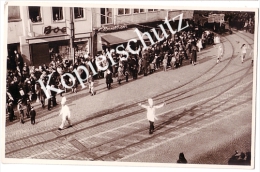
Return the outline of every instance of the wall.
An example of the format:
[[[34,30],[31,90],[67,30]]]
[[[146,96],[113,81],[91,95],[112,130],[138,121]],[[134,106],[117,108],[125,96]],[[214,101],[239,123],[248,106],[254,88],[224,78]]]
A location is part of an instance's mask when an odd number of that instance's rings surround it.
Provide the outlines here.
[[[23,21],[18,21],[20,22],[9,22],[7,28],[8,26],[7,39],[7,44],[19,43],[20,42],[19,37],[23,35],[22,22]]]

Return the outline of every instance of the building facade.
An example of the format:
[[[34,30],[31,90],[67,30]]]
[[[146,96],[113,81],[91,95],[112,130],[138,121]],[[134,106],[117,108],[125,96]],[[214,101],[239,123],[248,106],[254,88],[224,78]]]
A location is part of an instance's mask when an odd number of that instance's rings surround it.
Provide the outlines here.
[[[158,26],[165,23],[166,18],[169,20],[183,13],[183,20],[185,25],[185,20],[193,18],[193,11],[187,10],[146,9],[114,8],[98,8],[76,7],[27,6],[8,6],[8,30],[7,43],[8,55],[12,56],[14,50],[20,52],[24,60],[27,64],[36,66],[49,63],[54,58],[56,54],[64,59],[72,60],[78,56],[89,54],[94,57],[98,52],[120,44],[126,45],[129,40],[134,39],[140,40],[137,34],[137,29],[141,35],[145,32],[150,34],[142,36],[149,45],[149,38],[156,40],[155,34],[162,35],[162,29]],[[171,22],[172,28],[177,28],[179,18],[175,18],[175,22]],[[152,31],[153,27],[155,31]]]
[[[9,6],[8,11],[8,41],[7,43],[8,55],[11,55],[14,50],[18,50],[22,55],[25,61],[30,65],[34,65],[36,66],[49,63],[54,57],[56,53],[64,59],[72,59],[75,52],[75,56],[83,54],[92,53],[92,41],[91,37],[92,31],[92,12],[90,8],[74,7],[61,7],[39,6]],[[71,38],[73,36],[73,45],[70,46]]]
[[[97,52],[105,49],[112,46],[127,42],[131,39],[139,39],[135,29],[139,30],[141,34],[145,32],[149,33],[153,40],[155,40],[155,33],[150,29],[154,28],[157,34],[160,35],[163,33],[159,26],[160,24],[164,24],[164,22],[167,18],[169,20],[183,13],[183,19],[185,25],[185,20],[193,18],[193,11],[189,10],[184,10],[162,9],[145,9],[117,8],[95,8],[93,15],[93,33],[94,36],[93,41],[93,45],[96,45],[95,49]],[[171,25],[177,29],[179,18],[176,18],[175,22],[171,22]],[[148,39],[150,35],[145,34],[144,38]]]

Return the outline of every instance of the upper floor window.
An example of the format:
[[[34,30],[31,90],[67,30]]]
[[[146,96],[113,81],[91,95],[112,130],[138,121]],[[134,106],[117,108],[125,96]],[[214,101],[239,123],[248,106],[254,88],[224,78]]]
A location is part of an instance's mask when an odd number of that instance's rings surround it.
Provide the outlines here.
[[[52,7],[52,9],[53,21],[59,21],[64,19],[63,16],[63,8],[61,7]]]
[[[35,23],[36,22],[40,22],[42,21],[41,14],[41,7],[39,6],[29,6],[28,9],[29,13],[29,17],[31,20],[31,21]]]
[[[158,11],[158,9],[148,9],[148,12]]]
[[[144,9],[134,9],[134,13],[141,13],[145,12]]]
[[[112,8],[101,8],[101,24],[109,24],[113,22],[112,17]]]
[[[119,8],[118,11],[118,15],[121,15],[130,14],[130,9],[128,8]]]
[[[18,6],[9,6],[8,9],[8,21],[15,20],[20,20],[21,19],[20,14],[20,7]]]
[[[84,17],[84,9],[81,7],[74,7],[74,15],[75,19],[85,18]]]

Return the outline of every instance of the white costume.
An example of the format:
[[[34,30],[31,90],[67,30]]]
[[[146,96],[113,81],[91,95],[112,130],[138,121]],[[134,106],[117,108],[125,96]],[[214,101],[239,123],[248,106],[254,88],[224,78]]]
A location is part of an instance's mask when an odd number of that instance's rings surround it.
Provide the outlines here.
[[[247,50],[248,49],[246,45],[243,45],[241,49],[241,62],[243,63],[246,56]]]
[[[217,55],[217,63],[220,61],[223,56],[223,49],[221,45],[219,45]]]
[[[148,99],[149,106],[142,105],[140,106],[146,109],[147,109],[147,118],[149,121],[154,122],[155,119],[157,119],[155,115],[155,109],[156,109],[160,108],[164,106],[164,104],[159,105],[157,106],[153,106],[153,101],[152,99]]]
[[[150,126],[149,130],[149,134],[152,134],[155,128],[154,127],[154,120],[157,119],[155,115],[155,109],[157,109],[162,107],[166,104],[165,103],[158,106],[153,106],[153,101],[150,97],[150,99],[148,99],[149,106],[147,106],[139,104],[139,106],[143,107],[143,108],[147,109],[147,119],[149,120]]]
[[[66,98],[67,97],[63,97],[61,101],[62,108],[59,115],[62,115],[62,123],[59,128],[59,130],[62,130],[64,127],[64,125],[66,121],[67,120],[69,124],[69,127],[72,127],[71,120],[71,116],[69,107],[66,105],[65,106]]]

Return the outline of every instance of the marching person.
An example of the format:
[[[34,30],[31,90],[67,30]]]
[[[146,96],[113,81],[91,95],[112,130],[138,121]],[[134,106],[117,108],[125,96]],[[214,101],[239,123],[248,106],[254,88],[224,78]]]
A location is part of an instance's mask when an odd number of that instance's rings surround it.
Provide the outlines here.
[[[166,105],[166,103],[160,104],[162,105],[154,106],[153,101],[150,97],[148,100],[149,106],[142,105],[140,102],[138,105],[146,109],[147,111],[147,118],[150,124],[149,133],[149,134],[153,134],[154,128],[154,122],[155,118],[157,121],[157,117],[155,115],[155,109],[161,108]]]
[[[247,52],[247,48],[246,44],[243,44],[241,48],[241,62],[243,63]]]
[[[217,64],[220,62],[223,56],[223,49],[221,45],[218,46],[217,55]]]
[[[69,124],[69,127],[72,127],[71,118],[70,110],[68,106],[64,104],[66,103],[66,97],[62,97],[61,103],[62,107],[60,112],[59,115],[60,117],[62,114],[62,122],[58,129],[58,130],[62,130],[64,129],[64,125],[67,120]]]
[[[36,113],[33,106],[31,106],[30,114],[31,120],[31,124],[34,125],[35,123],[35,119]]]

